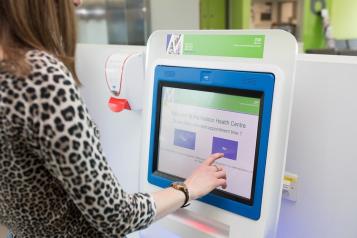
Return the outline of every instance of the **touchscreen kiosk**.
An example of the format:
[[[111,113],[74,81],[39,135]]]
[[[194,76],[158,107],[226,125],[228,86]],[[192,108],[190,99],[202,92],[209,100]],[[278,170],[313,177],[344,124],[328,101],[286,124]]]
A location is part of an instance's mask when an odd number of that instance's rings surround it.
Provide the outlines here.
[[[166,237],[166,230],[180,237],[211,238],[275,238],[281,200],[294,82],[294,77],[297,48],[296,40],[291,34],[280,30],[185,31],[164,31],[154,32],[149,38],[146,56],[146,68],[143,143],[140,186],[142,192],[154,192],[167,187],[174,181],[184,181],[209,155],[219,152],[225,155],[214,163],[226,168],[227,176],[227,189],[218,188],[197,201],[192,201],[190,206],[180,209],[160,220],[144,232],[143,238],[152,237]]]
[[[157,66],[155,71],[154,92],[152,116],[152,137],[150,151],[149,181],[154,184],[165,188],[174,181],[183,180],[189,176],[195,168],[213,153],[224,153],[224,157],[215,162],[227,171],[227,189],[219,188],[200,200],[254,220],[259,219],[260,213],[269,130],[274,84],[274,74],[196,68],[161,66]],[[247,79],[255,82],[247,84]]]

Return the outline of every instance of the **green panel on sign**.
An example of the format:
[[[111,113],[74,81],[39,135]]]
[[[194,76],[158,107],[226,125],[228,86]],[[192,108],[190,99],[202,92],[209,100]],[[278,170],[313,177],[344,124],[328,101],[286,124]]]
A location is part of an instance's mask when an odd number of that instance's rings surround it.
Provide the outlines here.
[[[336,0],[332,2],[331,11],[331,19],[332,33],[334,38],[340,40],[353,39],[357,39],[357,29],[356,25],[357,21],[357,16],[356,12],[357,8],[357,0],[340,0],[338,1]]]
[[[229,0],[230,3],[229,8],[230,13],[229,16],[229,28],[232,29],[249,29],[250,27],[251,16],[252,0]]]
[[[227,8],[226,4],[226,0],[201,0],[200,3],[200,29],[226,29],[226,8]]]
[[[324,48],[325,46],[325,42],[323,28],[322,17],[316,14],[311,11],[311,0],[305,0],[304,5],[304,11],[303,36],[304,50],[313,49]]]
[[[216,56],[232,57],[253,58],[263,58],[264,51],[264,47],[265,35],[184,35],[183,55],[188,55]]]
[[[304,50],[313,49],[325,48],[326,46],[325,38],[323,28],[323,22],[322,17],[318,14],[312,12],[311,7],[311,0],[304,0],[304,6],[303,29],[303,36]],[[329,11],[330,15],[331,13],[331,9],[332,1],[334,0],[326,0],[327,7]]]

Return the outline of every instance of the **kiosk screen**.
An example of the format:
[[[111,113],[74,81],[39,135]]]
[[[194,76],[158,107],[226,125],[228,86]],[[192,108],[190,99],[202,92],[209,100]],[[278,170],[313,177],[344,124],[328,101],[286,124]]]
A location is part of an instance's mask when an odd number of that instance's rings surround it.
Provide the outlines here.
[[[215,163],[225,168],[227,175],[227,181],[228,185],[226,189],[218,189],[213,192],[248,204],[253,204],[256,168],[259,139],[261,108],[263,96],[262,92],[194,85],[162,81],[159,86],[158,95],[158,103],[156,136],[157,140],[155,151],[156,156],[155,167],[155,172],[172,179],[180,180],[189,176],[196,167],[212,153],[224,153],[225,157],[220,159]]]

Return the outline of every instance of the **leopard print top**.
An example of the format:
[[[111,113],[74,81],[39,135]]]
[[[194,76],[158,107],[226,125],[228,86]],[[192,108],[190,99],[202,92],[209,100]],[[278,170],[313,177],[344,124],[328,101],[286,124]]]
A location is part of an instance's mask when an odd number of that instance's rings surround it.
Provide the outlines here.
[[[60,61],[45,52],[37,51],[29,51],[26,56],[32,68],[32,73],[26,78],[17,77],[5,72],[0,73],[0,224],[4,224],[14,232],[18,238],[51,237],[63,238],[72,237],[86,238],[115,237],[122,237],[131,232],[147,227],[153,220],[156,212],[153,199],[150,195],[141,193],[129,194],[122,189],[108,165],[105,157],[102,152],[98,131],[91,119],[81,99],[71,74]]]

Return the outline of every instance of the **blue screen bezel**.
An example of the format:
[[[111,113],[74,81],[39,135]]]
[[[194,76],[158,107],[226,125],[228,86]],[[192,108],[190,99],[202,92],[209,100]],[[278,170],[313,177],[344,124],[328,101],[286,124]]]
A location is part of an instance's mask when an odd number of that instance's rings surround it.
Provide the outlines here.
[[[169,186],[174,181],[166,177],[161,176],[154,171],[155,150],[155,134],[157,127],[157,113],[158,103],[161,99],[158,98],[159,86],[160,82],[168,82],[197,85],[203,85],[213,87],[254,91],[263,93],[262,108],[260,115],[260,136],[258,148],[258,157],[257,155],[255,178],[254,197],[252,204],[248,204],[230,199],[225,196],[221,196],[211,193],[199,199],[201,201],[210,204],[239,215],[255,220],[259,220],[261,212],[261,208],[265,171],[269,137],[270,125],[272,108],[275,80],[274,74],[270,73],[250,72],[212,69],[166,66],[160,65],[155,68],[151,125],[149,154],[148,177],[148,182],[157,186],[165,188]]]

